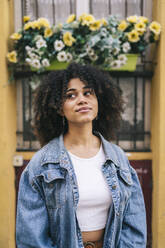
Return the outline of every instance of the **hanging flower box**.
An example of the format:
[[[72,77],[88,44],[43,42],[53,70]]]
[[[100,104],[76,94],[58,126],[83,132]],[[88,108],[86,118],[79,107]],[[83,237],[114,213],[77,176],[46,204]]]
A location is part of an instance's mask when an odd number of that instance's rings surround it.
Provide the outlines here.
[[[158,41],[161,30],[161,27],[159,23],[154,21],[150,23],[146,17],[138,16],[131,16],[122,21],[118,20],[118,18],[114,16],[110,16],[104,20],[104,18],[97,20],[91,15],[83,14],[77,20],[73,13],[63,25],[59,24],[55,26],[51,26],[46,18],[41,18],[31,22],[29,17],[24,17],[24,25],[22,29],[10,36],[13,41],[13,50],[7,54],[9,65],[15,70],[22,65],[26,65],[34,71],[41,72],[50,70],[66,68],[67,64],[73,61],[82,64],[91,64],[99,67],[105,70],[125,70],[132,71],[136,69],[136,66],[132,63],[137,61],[137,57],[133,56],[136,54],[141,54],[145,52],[149,44],[153,43]]]
[[[46,71],[50,71],[57,70],[66,69],[69,64],[70,63],[64,62],[60,62],[56,60],[52,61],[50,65],[47,67],[46,66]],[[31,67],[32,72],[33,71],[37,71],[38,70],[34,67]]]
[[[138,56],[140,55],[136,54],[126,54],[127,59],[126,64],[122,66],[119,68],[110,68],[110,70],[121,71],[135,71],[136,69],[137,62],[138,60]]]
[[[115,69],[111,68],[112,67],[106,69],[106,70],[115,71],[135,71],[136,69],[136,68],[138,57],[140,55],[136,54],[126,54],[126,60],[127,58],[126,64],[122,66],[119,68],[113,68]],[[69,64],[70,63],[64,62],[60,62],[56,60],[54,60],[50,65],[50,66],[46,68],[47,71],[51,71],[55,70],[66,69]],[[31,67],[32,72],[33,71],[37,71],[37,69],[33,67]]]

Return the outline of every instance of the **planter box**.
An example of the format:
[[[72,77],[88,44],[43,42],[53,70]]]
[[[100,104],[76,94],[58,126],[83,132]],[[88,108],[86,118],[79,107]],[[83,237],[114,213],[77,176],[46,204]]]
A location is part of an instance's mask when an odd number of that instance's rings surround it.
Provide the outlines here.
[[[49,67],[46,68],[46,70],[51,71],[51,70],[55,70],[66,69],[69,64],[70,63],[64,62],[59,62],[56,60],[54,60]]]
[[[123,66],[119,68],[116,68],[112,69],[111,67],[110,71],[135,71],[136,69],[137,62],[138,56],[138,54],[126,54],[127,58],[127,63]]]
[[[136,70],[136,66],[138,57],[138,54],[126,54],[127,58],[127,63],[123,66],[119,68],[110,68],[106,70],[115,71],[134,71]],[[69,64],[70,63],[64,62],[59,62],[56,60],[54,60],[49,67],[46,68],[47,71],[51,71],[56,70],[66,69]],[[32,71],[37,71],[37,69],[32,67],[31,68]]]

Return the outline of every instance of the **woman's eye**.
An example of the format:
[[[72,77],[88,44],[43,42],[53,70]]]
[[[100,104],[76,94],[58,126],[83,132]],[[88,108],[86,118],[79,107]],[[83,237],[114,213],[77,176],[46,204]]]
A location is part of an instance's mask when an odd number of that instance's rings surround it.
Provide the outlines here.
[[[71,93],[72,94],[67,94],[66,97],[67,99],[71,99],[75,98],[75,94]]]
[[[88,95],[87,96],[92,94],[92,90],[88,90],[90,91],[86,91],[84,94],[84,95]]]

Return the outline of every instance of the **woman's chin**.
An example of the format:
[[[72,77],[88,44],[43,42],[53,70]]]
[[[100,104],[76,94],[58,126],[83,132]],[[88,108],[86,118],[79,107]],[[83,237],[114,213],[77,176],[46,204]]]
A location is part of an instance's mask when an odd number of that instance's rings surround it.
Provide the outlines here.
[[[68,122],[72,123],[73,126],[73,124],[78,125],[91,124],[94,119],[95,118],[84,117],[77,120],[71,121]]]

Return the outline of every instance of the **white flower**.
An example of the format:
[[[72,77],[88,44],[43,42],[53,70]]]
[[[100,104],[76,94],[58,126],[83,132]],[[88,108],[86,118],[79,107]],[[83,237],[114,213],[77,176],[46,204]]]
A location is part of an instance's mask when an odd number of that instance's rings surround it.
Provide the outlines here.
[[[33,61],[32,59],[31,66],[35,68],[40,69],[41,67],[40,61],[38,59],[34,59]]]
[[[107,40],[109,45],[111,46],[113,43],[113,39],[111,35]]]
[[[112,62],[111,63],[111,67],[114,68],[120,68],[121,67],[121,63],[120,60],[116,60]]]
[[[106,58],[105,61],[107,64],[111,64],[111,63],[113,60],[113,56],[109,55],[110,56]]]
[[[25,61],[29,64],[31,64],[32,60],[30,58],[26,58]]]
[[[33,49],[29,46],[25,46],[25,48],[27,52],[32,50]]]
[[[113,50],[113,54],[116,55],[119,53],[120,49],[121,48],[115,47]]]
[[[123,52],[127,53],[131,48],[130,44],[128,43],[130,42],[125,42],[122,46]]]
[[[89,55],[89,56],[92,61],[96,61],[98,58],[99,57],[95,54],[93,54]]]
[[[78,28],[79,26],[79,22],[75,21],[71,23],[72,28]]]
[[[42,40],[43,40],[43,37],[41,35],[37,35],[34,39],[35,41]]]
[[[87,48],[87,54],[90,55],[94,55],[94,49],[90,48]]]
[[[43,61],[41,62],[44,67],[49,67],[50,65],[49,60],[45,58],[46,59],[41,60]]]
[[[64,51],[62,51],[57,54],[57,59],[59,62],[63,62],[67,60],[66,52]]]
[[[115,33],[116,31],[116,29],[114,27],[111,29],[112,33]]]
[[[42,39],[39,39],[38,41],[37,39],[36,46],[39,50],[41,47],[47,47],[46,41]]]
[[[73,57],[71,53],[68,52],[66,55],[67,57],[67,62],[68,62],[72,61]]]
[[[54,43],[54,49],[57,51],[61,51],[64,47],[65,46],[63,42],[60,40],[56,40]]]
[[[37,54],[30,51],[28,51],[28,56],[32,59],[39,59],[40,58]]]
[[[103,37],[106,37],[107,35],[107,30],[104,28],[102,28],[100,33],[101,33],[102,38]]]
[[[127,59],[126,55],[122,54],[118,56],[118,60],[119,60],[123,63],[125,64],[127,60]]]

